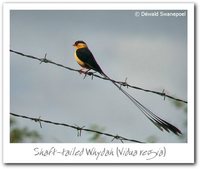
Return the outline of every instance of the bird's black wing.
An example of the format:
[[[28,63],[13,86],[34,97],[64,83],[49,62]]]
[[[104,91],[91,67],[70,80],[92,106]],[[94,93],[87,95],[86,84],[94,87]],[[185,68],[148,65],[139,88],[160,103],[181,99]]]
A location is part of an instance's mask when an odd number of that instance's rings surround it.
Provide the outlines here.
[[[81,49],[77,49],[76,54],[78,58],[82,61],[90,68],[100,73],[101,73],[103,72],[100,67],[97,63],[93,55],[88,48],[79,48]]]

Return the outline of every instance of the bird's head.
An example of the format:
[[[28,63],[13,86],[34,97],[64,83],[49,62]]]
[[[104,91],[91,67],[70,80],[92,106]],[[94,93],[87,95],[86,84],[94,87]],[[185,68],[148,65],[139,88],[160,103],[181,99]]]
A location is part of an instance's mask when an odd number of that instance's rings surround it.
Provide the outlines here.
[[[87,46],[87,44],[83,41],[79,41],[81,40],[77,41],[72,45],[77,49],[84,48],[88,47]]]

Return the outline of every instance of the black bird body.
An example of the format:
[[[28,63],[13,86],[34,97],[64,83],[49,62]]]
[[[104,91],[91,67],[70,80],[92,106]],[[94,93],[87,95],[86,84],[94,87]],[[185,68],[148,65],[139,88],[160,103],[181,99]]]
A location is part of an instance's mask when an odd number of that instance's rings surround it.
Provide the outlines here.
[[[103,72],[98,64],[95,59],[93,55],[88,48],[81,48],[76,50],[76,54],[79,60],[83,62],[83,63],[80,64],[80,66],[81,66],[88,69],[93,69],[93,70],[98,72],[102,74]]]

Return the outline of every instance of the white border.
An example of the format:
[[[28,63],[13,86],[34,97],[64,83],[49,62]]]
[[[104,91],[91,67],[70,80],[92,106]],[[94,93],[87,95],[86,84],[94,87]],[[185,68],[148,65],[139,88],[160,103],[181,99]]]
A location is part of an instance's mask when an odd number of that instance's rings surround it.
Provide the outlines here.
[[[4,57],[3,62],[3,114],[4,112],[3,121],[4,132],[3,143],[3,157],[4,163],[193,163],[194,161],[194,4],[192,3],[5,3],[3,7],[3,23],[4,21],[3,30],[3,53]],[[10,64],[9,58],[10,54],[9,50],[10,44],[10,15],[9,17],[10,10],[30,10],[28,9],[43,10],[91,10],[89,9],[96,10],[106,9],[113,10],[146,10],[150,9],[163,10],[187,10],[188,20],[188,91],[188,143],[174,144],[103,144],[31,144],[10,144],[9,135],[9,122],[10,118],[9,114],[10,110],[10,95],[9,91],[10,83]],[[77,149],[88,148],[92,148],[94,147],[100,150],[104,148],[116,150],[116,148],[128,147],[132,150],[141,150],[145,149],[149,150],[154,149],[155,151],[164,148],[166,149],[166,153],[165,157],[159,157],[152,160],[146,160],[146,157],[137,156],[135,157],[131,156],[120,158],[116,156],[109,156],[109,158],[100,157],[97,161],[93,156],[87,156],[85,155],[80,158],[73,156],[68,156],[68,157],[56,155],[52,155],[44,157],[40,156],[34,156],[35,153],[33,149],[36,147],[40,147],[47,150],[49,150],[52,146],[59,150],[66,148],[77,147]]]

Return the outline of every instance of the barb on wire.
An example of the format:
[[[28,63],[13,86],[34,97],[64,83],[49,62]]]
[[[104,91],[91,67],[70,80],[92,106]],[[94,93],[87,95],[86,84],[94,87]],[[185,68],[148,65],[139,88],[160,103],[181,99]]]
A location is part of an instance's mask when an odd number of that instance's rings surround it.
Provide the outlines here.
[[[79,126],[75,124],[75,125],[77,128],[77,137],[81,136],[82,132],[82,131],[85,126],[79,127]]]
[[[133,139],[126,138],[118,135],[114,135],[112,134],[99,131],[91,129],[85,128],[85,126],[81,127],[80,127],[76,125],[72,125],[64,123],[55,122],[48,120],[41,119],[41,117],[37,118],[30,117],[23,115],[16,114],[11,112],[10,115],[20,118],[28,119],[33,121],[35,122],[39,122],[41,125],[41,122],[48,123],[53,125],[57,125],[66,127],[71,128],[77,130],[77,136],[81,136],[82,132],[83,131],[90,132],[102,135],[109,137],[111,137],[113,142],[114,139],[121,141],[120,142],[124,143],[123,141],[133,142],[138,143],[146,143],[144,142],[143,142]]]
[[[124,143],[122,138],[120,136],[116,135],[117,136],[113,137],[114,138],[110,141],[112,142],[116,139],[121,141],[121,143]]]
[[[35,122],[39,122],[40,126],[40,128],[42,128],[42,124],[40,118],[42,117],[40,116],[37,120],[35,117]]]
[[[127,77],[124,82],[122,81],[118,81],[111,79],[106,78],[99,75],[95,74],[91,72],[81,72],[85,74],[85,76],[88,75],[92,77],[92,80],[94,76],[95,77],[105,80],[111,80],[116,83],[120,85],[120,86],[124,86],[128,88],[131,88],[139,90],[146,92],[148,92],[159,95],[164,97],[164,99],[167,97],[171,99],[185,103],[187,103],[187,101],[185,100],[174,97],[165,93],[164,90],[161,92],[156,91],[152,90],[146,89],[132,85],[128,84],[127,81]],[[80,70],[74,69],[63,65],[52,61],[47,59],[47,55],[46,53],[44,58],[40,58],[30,55],[25,54],[17,51],[13,50],[10,49],[10,52],[23,56],[29,58],[34,59],[40,61],[40,63],[49,63],[66,69],[72,71],[80,73]]]

